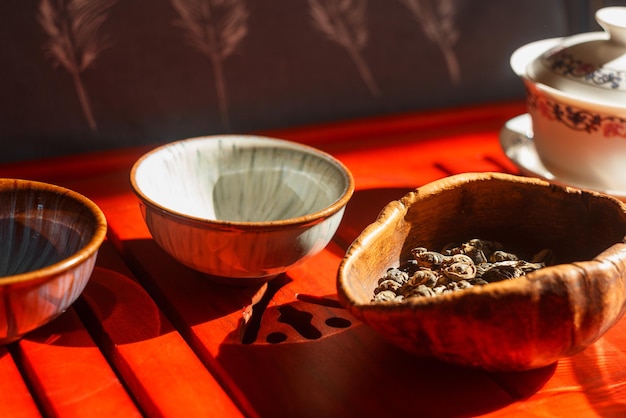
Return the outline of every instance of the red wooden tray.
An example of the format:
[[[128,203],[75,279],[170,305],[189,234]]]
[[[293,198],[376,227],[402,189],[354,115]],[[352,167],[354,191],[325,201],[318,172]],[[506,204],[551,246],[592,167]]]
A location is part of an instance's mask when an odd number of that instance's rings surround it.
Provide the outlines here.
[[[129,182],[129,168],[149,147],[133,148],[0,166],[0,177],[25,178],[59,184],[85,194],[103,208],[109,223],[109,235],[99,254],[98,265],[87,288],[72,308],[48,325],[0,350],[0,416],[139,416],[260,416],[264,417],[413,416],[618,416],[626,413],[626,319],[619,323],[588,350],[546,368],[522,373],[490,373],[456,367],[430,359],[413,357],[395,348],[346,312],[337,302],[335,284],[337,267],[350,242],[373,220],[386,203],[423,184],[448,175],[472,171],[518,172],[499,147],[498,133],[507,120],[526,111],[522,103],[501,103],[476,107],[398,115],[261,133],[310,144],[337,156],[354,173],[357,189],[334,241],[316,257],[264,286],[241,288],[220,286],[173,260],[154,243],[142,219]]]

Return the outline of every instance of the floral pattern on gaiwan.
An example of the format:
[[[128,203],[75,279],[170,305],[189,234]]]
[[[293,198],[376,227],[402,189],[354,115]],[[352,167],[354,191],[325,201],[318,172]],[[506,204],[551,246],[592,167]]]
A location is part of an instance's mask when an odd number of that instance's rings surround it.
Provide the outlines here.
[[[626,139],[626,119],[615,116],[608,116],[595,113],[582,109],[577,109],[570,106],[566,106],[549,99],[541,94],[527,89],[527,104],[529,108],[538,110],[542,117],[552,121],[557,121],[576,131],[585,131],[589,133],[601,131],[604,138],[620,137]]]
[[[614,90],[618,90],[622,88],[620,84],[624,79],[626,75],[625,71],[618,71],[596,66],[596,65],[577,59],[571,54],[563,52],[559,52],[548,56],[546,59],[551,70],[559,75],[582,79],[591,82],[596,85]]]

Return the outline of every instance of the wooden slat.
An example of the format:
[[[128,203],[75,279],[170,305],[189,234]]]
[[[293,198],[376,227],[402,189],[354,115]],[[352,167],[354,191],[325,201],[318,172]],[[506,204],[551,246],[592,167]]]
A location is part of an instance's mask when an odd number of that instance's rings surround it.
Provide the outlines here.
[[[98,266],[83,295],[86,304],[80,313],[94,329],[97,341],[134,395],[142,410],[149,416],[187,417],[192,416],[240,416],[241,412],[224,390],[165,317],[157,305],[135,280],[131,273],[106,241],[99,255]],[[176,279],[170,275],[169,280]]]
[[[139,411],[102,354],[91,338],[73,309],[70,309],[46,326],[32,332],[15,344],[15,348],[40,402],[47,416],[82,417],[86,411],[101,416],[134,417],[141,416]]]
[[[616,417],[626,416],[626,318],[624,318],[598,341],[579,354],[561,359],[555,369],[535,392],[531,393],[521,401],[491,414],[498,417],[521,416],[532,411],[535,416],[583,416]],[[510,388],[515,388],[518,383],[513,374],[507,376],[504,383]]]
[[[22,376],[7,347],[0,347],[0,416],[5,417],[18,417],[27,418],[40,416],[39,410]]]
[[[432,139],[451,132],[456,133],[462,131],[477,130],[494,132],[500,129],[507,120],[526,112],[526,104],[522,101],[513,101],[484,106],[468,106],[457,108],[451,108],[410,112],[359,119],[285,129],[268,130],[261,133],[265,135],[273,136],[316,145],[321,148],[327,148],[328,144],[337,145],[342,143],[346,147],[355,148],[353,144],[358,144],[359,148],[367,147],[372,144],[380,146],[391,137],[400,138],[409,134],[411,139]]]
[[[136,159],[153,147],[148,146],[133,148],[119,149],[110,151],[64,156],[41,160],[36,160],[5,164],[0,166],[0,177],[19,178],[55,183],[61,185],[69,181],[75,184],[79,182],[89,182],[92,178],[116,172],[127,172]]]

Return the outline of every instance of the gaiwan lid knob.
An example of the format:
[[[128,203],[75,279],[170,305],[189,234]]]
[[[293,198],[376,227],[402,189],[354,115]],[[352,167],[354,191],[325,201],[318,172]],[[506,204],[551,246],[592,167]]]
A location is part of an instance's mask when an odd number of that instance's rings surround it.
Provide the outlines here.
[[[565,38],[530,62],[526,70],[526,75],[529,79],[583,99],[588,98],[611,105],[625,106],[626,100],[626,7],[607,7],[598,10],[595,15],[596,21],[605,31],[579,34]]]

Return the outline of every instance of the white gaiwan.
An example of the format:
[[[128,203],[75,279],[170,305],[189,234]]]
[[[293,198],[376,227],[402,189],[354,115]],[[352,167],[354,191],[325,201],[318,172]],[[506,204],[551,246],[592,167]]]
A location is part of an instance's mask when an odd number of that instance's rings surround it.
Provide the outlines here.
[[[532,119],[533,137],[538,155],[544,165],[562,182],[587,185],[591,188],[617,194],[626,191],[626,7],[608,7],[596,11],[596,19],[605,31],[580,34],[569,37],[542,40],[525,45],[514,52],[511,58],[511,67],[522,79],[526,88],[528,111]]]

